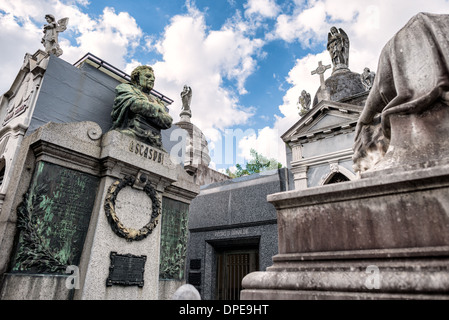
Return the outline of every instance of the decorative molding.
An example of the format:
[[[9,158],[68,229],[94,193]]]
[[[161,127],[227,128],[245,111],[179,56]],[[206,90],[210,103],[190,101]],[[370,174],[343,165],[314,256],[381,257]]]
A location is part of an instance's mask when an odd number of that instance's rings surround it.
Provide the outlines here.
[[[332,173],[338,173],[340,172],[339,165],[338,163],[331,163],[330,165],[330,169]]]
[[[180,204],[174,204],[178,201],[171,201],[167,198],[164,198],[163,203],[164,203],[161,236],[160,260],[159,273],[159,279],[168,280],[182,280],[184,277],[187,249],[188,235],[188,216],[189,208],[188,204],[178,205]]]
[[[351,160],[353,155],[353,149],[347,149],[335,152],[308,158],[297,161],[291,161],[292,168],[308,166],[308,167],[333,162],[340,162],[343,160]]]
[[[339,102],[323,100],[310,111],[306,116],[302,118],[285,133],[281,137],[284,142],[288,143],[292,141],[306,136],[312,133],[315,135],[319,134],[323,130],[319,129],[313,132],[307,132],[307,128],[313,127],[316,123],[318,121],[327,113],[334,115],[338,115],[343,118],[347,118],[347,121],[342,121],[342,124],[329,127],[324,129],[336,128],[336,130],[343,125],[355,122],[354,125],[356,124],[359,116],[363,110],[363,107]]]
[[[328,183],[332,178],[335,174],[340,173],[346,177],[351,181],[353,181],[357,179],[356,175],[349,170],[341,166],[338,163],[334,162],[330,164],[330,171],[327,175],[322,178],[319,185],[322,186]]]
[[[42,199],[40,195],[48,186],[35,184],[31,190],[24,195],[22,202],[17,209],[17,227],[21,232],[23,244],[22,246],[22,250],[19,250],[16,258],[16,262],[21,264],[21,266],[29,269],[36,268],[39,272],[48,273],[56,273],[64,271],[68,265],[62,259],[55,254],[36,229],[36,221],[32,218],[35,216],[42,215],[44,210],[40,205]]]

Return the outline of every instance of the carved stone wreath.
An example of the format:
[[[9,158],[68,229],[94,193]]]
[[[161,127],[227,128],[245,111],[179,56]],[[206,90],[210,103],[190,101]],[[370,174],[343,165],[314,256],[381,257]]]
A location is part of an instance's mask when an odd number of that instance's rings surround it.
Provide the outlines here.
[[[161,204],[156,191],[148,181],[144,188],[145,193],[149,196],[152,201],[152,210],[151,219],[149,223],[140,229],[138,230],[131,228],[126,228],[117,216],[115,209],[115,203],[118,193],[127,186],[132,186],[135,181],[135,177],[126,177],[123,179],[117,181],[110,186],[105,200],[104,207],[107,218],[112,229],[118,236],[123,238],[130,242],[133,241],[139,241],[144,239],[151,234],[156,227],[158,223],[157,217],[161,214]]]

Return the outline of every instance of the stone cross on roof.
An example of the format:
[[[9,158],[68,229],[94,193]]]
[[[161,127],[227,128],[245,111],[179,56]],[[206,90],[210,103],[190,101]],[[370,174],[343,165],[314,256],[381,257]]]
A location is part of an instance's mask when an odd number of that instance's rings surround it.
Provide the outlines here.
[[[329,69],[331,69],[331,65],[324,66],[322,63],[322,61],[319,61],[319,63],[318,68],[311,73],[312,75],[316,75],[316,74],[320,75],[320,79],[321,87],[322,90],[325,90],[325,86],[324,73]]]

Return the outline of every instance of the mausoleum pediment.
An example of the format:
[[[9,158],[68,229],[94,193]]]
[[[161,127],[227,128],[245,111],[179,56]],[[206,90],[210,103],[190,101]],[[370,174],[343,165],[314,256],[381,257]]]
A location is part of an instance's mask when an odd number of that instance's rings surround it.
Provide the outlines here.
[[[281,137],[286,143],[300,140],[309,139],[319,136],[324,137],[328,135],[334,135],[339,132],[353,128],[357,123],[357,121],[363,109],[363,107],[355,105],[323,100],[308,113],[304,116],[289,130]]]

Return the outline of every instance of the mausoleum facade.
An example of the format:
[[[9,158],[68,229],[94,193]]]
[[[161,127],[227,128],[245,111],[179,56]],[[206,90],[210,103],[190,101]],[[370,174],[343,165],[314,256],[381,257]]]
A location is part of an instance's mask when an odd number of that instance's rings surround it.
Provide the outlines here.
[[[344,43],[340,48],[345,48],[344,53],[345,58],[340,57],[341,62],[333,63],[332,73],[330,77],[325,79],[326,70],[331,69],[331,65],[324,66],[320,61],[317,70],[313,71],[312,75],[319,74],[321,83],[317,91],[311,106],[303,106],[300,120],[280,137],[286,144],[288,168],[293,172],[295,189],[299,190],[347,181],[352,181],[356,179],[356,174],[353,168],[352,151],[356,125],[369,94],[374,75],[373,73],[369,73],[370,78],[365,75],[368,68],[361,74],[349,70],[349,38],[341,28],[339,32],[345,36],[341,38]],[[333,46],[330,40],[329,49]],[[331,58],[338,59],[333,56],[331,51]],[[333,39],[330,34],[328,39]]]
[[[39,50],[34,55],[26,54],[23,65],[10,90],[2,96],[0,107],[0,160],[2,179],[0,190],[0,299],[170,299],[177,288],[186,283],[185,265],[188,234],[187,229],[189,205],[198,193],[200,180],[214,182],[228,178],[204,165],[194,172],[186,170],[185,163],[195,163],[192,153],[187,153],[196,142],[193,138],[188,139],[189,132],[177,125],[160,132],[163,148],[113,130],[112,109],[118,85],[133,81],[128,75],[97,57],[89,53],[73,66],[52,54]],[[156,101],[167,111],[173,100],[152,89],[148,94],[149,101]],[[207,151],[207,144],[203,138],[201,146]],[[125,266],[133,270],[122,271]]]

